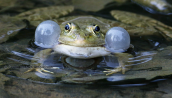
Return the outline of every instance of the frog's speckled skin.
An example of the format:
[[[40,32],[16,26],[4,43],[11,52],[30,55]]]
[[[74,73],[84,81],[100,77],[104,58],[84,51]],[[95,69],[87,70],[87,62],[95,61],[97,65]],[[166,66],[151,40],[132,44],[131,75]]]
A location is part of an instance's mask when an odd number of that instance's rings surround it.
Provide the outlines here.
[[[60,26],[60,27],[62,31],[59,38],[59,42],[64,44],[72,46],[87,47],[93,47],[103,45],[105,44],[104,38],[105,40],[105,35],[107,31],[110,27],[111,26],[93,17],[78,17],[74,19],[69,21],[63,22]],[[69,23],[71,24],[69,24],[71,29],[69,30],[65,30],[65,26]],[[100,28],[100,31],[95,31],[95,28],[98,27]]]

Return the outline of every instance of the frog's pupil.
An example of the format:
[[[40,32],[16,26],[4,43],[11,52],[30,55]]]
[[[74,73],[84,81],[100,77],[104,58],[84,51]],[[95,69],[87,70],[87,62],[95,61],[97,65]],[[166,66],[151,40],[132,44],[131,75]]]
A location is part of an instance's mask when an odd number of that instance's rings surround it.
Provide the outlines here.
[[[95,31],[100,31],[100,30],[99,26],[96,26],[95,29]]]
[[[68,24],[65,26],[65,30],[69,30],[70,28]]]

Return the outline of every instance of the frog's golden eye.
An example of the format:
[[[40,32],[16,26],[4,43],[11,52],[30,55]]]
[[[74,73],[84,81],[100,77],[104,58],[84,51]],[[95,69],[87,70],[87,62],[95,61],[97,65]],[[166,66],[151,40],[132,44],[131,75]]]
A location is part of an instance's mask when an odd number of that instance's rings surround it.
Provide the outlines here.
[[[101,35],[100,31],[101,33],[100,28],[98,25],[93,24],[91,27],[92,27],[92,31],[94,36],[100,37],[101,36],[100,33]]]
[[[65,26],[65,30],[70,31],[71,29],[71,23],[67,23]]]
[[[100,31],[100,27],[97,25],[92,25],[94,26],[93,29],[94,32],[99,32]]]
[[[78,27],[76,27],[78,26],[73,23],[67,23],[64,28],[65,29],[63,33],[67,35],[72,35]]]

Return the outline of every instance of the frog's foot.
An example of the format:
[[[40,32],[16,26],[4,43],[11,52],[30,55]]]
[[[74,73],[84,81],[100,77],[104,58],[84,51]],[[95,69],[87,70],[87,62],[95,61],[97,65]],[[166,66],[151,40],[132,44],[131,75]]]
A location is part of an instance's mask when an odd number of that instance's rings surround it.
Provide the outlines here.
[[[125,71],[128,70],[124,67],[118,67],[114,69],[105,69],[107,70],[102,72],[108,73],[105,75],[110,75],[118,72],[122,72],[122,74],[125,74]]]

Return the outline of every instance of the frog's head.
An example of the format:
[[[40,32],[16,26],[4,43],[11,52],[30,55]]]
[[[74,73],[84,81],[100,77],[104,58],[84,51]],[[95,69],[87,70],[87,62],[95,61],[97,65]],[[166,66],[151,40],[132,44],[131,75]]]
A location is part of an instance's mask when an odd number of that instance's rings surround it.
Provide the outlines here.
[[[83,47],[87,46],[88,47],[93,46],[97,46],[104,45],[105,41],[105,34],[108,29],[108,25],[102,22],[95,18],[91,17],[81,17],[74,19],[70,21],[65,22],[60,25],[61,31],[61,33],[58,41],[61,43],[74,46],[78,46]]]

